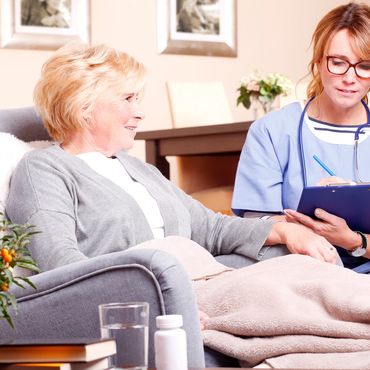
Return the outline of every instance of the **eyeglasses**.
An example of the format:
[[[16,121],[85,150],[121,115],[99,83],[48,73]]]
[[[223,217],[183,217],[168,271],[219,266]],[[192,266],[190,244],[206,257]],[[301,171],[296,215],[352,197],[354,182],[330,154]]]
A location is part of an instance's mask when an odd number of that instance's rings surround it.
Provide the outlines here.
[[[355,72],[358,77],[363,78],[370,78],[370,61],[361,61],[354,64],[351,63],[346,60],[333,56],[327,56],[327,70],[331,73],[337,75],[342,75],[346,74],[349,69],[353,67]]]

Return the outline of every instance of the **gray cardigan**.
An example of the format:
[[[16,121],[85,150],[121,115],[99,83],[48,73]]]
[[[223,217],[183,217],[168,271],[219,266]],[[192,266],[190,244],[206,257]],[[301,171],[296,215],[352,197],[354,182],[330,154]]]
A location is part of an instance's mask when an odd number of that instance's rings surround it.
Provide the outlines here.
[[[12,177],[6,209],[7,216],[15,223],[29,223],[35,225],[42,232],[34,236],[30,248],[32,254],[42,270],[49,270],[59,266],[96,256],[126,249],[137,244],[153,238],[153,234],[141,209],[132,197],[121,188],[106,178],[98,174],[79,158],[69,154],[55,144],[47,149],[35,150],[26,154],[18,165]],[[203,246],[214,255],[236,253],[258,260],[260,251],[272,226],[272,221],[256,219],[246,219],[214,213],[186,194],[165,178],[156,168],[128,155],[121,151],[117,156],[132,178],[144,185],[158,203],[164,222],[165,236],[177,235],[189,238]]]

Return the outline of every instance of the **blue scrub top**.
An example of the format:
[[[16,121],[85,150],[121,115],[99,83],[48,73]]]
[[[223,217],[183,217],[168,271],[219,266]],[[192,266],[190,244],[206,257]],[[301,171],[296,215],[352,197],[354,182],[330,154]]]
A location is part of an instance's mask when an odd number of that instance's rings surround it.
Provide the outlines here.
[[[298,129],[302,108],[300,102],[294,102],[277,111],[273,111],[253,123],[250,128],[242,150],[237,170],[232,203],[232,208],[235,214],[242,216],[246,210],[250,211],[271,212],[281,212],[286,208],[297,209],[303,186],[302,171],[300,161],[300,153],[298,141]],[[304,123],[302,129],[302,133],[308,186],[315,186],[320,179],[328,176],[324,169],[312,158],[315,153],[337,176],[350,180],[355,180],[354,151],[354,145],[338,144],[332,144],[318,139]],[[370,137],[359,144],[358,156],[359,168],[362,181],[370,182]],[[349,126],[354,135],[357,126]]]

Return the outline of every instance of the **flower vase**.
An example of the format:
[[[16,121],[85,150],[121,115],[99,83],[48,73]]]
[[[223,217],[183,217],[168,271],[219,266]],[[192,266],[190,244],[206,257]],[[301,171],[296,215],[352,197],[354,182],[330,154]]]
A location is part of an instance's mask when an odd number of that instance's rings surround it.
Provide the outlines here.
[[[259,98],[253,99],[253,101],[251,107],[253,114],[253,120],[259,119],[268,113],[272,111],[280,108],[280,98],[281,97],[277,96],[272,100],[267,101],[265,100],[260,100]]]
[[[259,102],[263,110],[263,113],[264,115],[270,112],[279,108],[280,106],[280,98],[279,96],[275,96],[272,100],[262,100],[258,99]]]
[[[270,112],[272,109],[273,111],[273,104],[274,100],[268,100],[270,101],[266,101],[262,102],[260,101],[262,108],[264,112],[264,114],[266,114]]]
[[[273,110],[273,101],[261,101],[261,100],[257,98],[252,106],[253,112],[253,121],[262,117],[272,110]]]

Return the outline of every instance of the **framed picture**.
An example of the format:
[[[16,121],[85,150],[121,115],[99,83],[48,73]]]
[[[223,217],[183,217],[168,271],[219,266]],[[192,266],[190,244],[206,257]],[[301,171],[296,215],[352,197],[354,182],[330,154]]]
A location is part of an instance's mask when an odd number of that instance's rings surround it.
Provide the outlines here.
[[[179,54],[202,55],[232,57],[237,56],[236,43],[236,0],[157,0],[157,24],[158,31],[157,40],[159,53],[172,54]]]
[[[0,46],[4,48],[39,49],[56,49],[61,46],[70,41],[76,41],[89,42],[90,34],[89,25],[90,13],[89,0],[1,0],[0,29]]]

